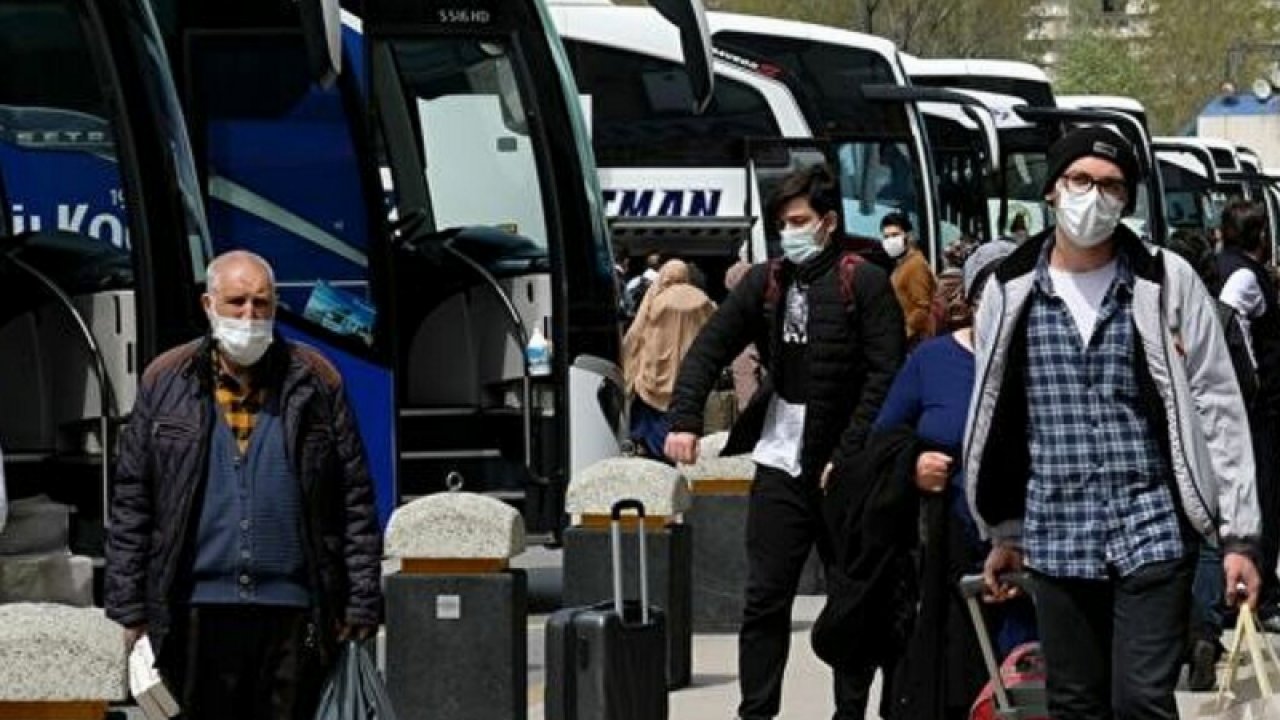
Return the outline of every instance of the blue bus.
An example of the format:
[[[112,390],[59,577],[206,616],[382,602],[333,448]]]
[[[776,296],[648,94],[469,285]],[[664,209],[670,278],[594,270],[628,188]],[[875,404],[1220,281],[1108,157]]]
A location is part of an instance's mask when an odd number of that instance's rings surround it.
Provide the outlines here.
[[[334,76],[317,83],[315,48],[307,42],[306,23],[291,0],[155,0],[190,128],[214,251],[248,248],[272,261],[281,290],[281,323],[289,334],[322,348],[343,372],[369,451],[383,519],[404,498],[458,488],[491,494],[520,505],[532,533],[559,531],[568,477],[598,459],[619,454],[624,406],[614,264],[589,140],[569,66],[541,0],[388,0],[344,5]],[[537,332],[553,347],[550,373],[531,373],[524,350]],[[668,1],[670,16],[696,29],[701,5]],[[690,51],[699,53],[698,32],[690,32]]]

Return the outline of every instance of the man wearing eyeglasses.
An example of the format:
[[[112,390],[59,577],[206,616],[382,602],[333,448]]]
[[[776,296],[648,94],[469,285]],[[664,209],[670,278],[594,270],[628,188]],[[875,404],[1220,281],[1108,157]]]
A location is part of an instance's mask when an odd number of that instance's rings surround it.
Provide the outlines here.
[[[1049,148],[1044,192],[1058,222],[1029,240],[999,266],[983,293],[975,326],[987,330],[976,337],[976,383],[966,435],[965,472],[970,507],[993,544],[985,569],[989,591],[997,601],[1017,592],[1002,574],[1028,567],[1048,674],[1049,714],[1057,720],[1177,718],[1174,694],[1185,639],[1197,543],[1202,537],[1221,545],[1228,595],[1256,604],[1259,580],[1254,559],[1260,527],[1248,422],[1212,299],[1188,264],[1173,254],[1148,247],[1118,221],[1131,210],[1142,168],[1127,141],[1104,127],[1087,127],[1072,131]]]

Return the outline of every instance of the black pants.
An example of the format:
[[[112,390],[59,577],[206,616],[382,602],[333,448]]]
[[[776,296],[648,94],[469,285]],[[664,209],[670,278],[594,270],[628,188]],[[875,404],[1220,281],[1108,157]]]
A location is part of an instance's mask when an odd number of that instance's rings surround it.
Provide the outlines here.
[[[829,541],[822,519],[820,490],[815,478],[794,478],[781,471],[765,466],[758,466],[750,498],[747,522],[748,574],[743,622],[739,639],[739,678],[742,697],[738,716],[751,719],[775,717],[780,709],[782,683],[789,650],[792,607],[802,570],[815,543],[824,560],[830,558]],[[836,673],[834,688],[838,720],[849,718],[863,720],[873,668],[865,672]]]
[[[167,641],[181,644],[174,656],[181,656],[181,665],[174,664],[161,668],[167,681],[178,693],[184,720],[312,720],[326,676],[316,646],[317,634],[307,609],[248,606],[200,606],[189,610],[185,632]]]
[[[1261,564],[1258,568],[1262,582],[1261,596],[1265,612],[1271,613],[1280,601],[1280,580],[1276,572],[1277,562],[1280,558],[1280,419],[1275,416],[1270,409],[1258,409],[1250,413],[1251,431],[1256,468],[1256,489],[1262,521],[1261,534]]]
[[[1180,668],[1186,632],[1195,559],[1191,558],[1147,565],[1129,576],[1100,581],[1052,578],[1036,572],[1034,589],[1042,646],[1048,671],[1047,685],[1050,716],[1057,720],[1172,720],[1178,717],[1174,692]]]

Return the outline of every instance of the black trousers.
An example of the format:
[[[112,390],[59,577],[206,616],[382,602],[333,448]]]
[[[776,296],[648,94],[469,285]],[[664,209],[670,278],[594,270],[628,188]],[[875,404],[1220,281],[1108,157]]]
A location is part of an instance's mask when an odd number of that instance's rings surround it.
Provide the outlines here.
[[[743,622],[739,638],[739,679],[742,698],[738,713],[744,719],[772,718],[779,713],[783,678],[789,651],[792,608],[802,570],[815,543],[824,561],[831,557],[828,535],[824,526],[821,509],[821,494],[816,477],[793,478],[784,472],[765,466],[758,466],[749,501],[747,525],[748,574]],[[865,671],[836,673],[834,684],[838,720],[864,719],[870,681],[875,670],[871,668]]]
[[[1191,555],[1185,559],[1147,565],[1129,576],[1100,581],[1056,578],[1034,573],[1034,594],[1043,652],[1048,670],[1047,685],[1050,716],[1057,720],[1175,720],[1178,716],[1174,692],[1180,670],[1187,625],[1195,558]]]
[[[1280,558],[1280,419],[1269,409],[1256,409],[1250,413],[1251,430],[1256,468],[1256,490],[1262,519],[1261,538],[1261,564],[1258,568],[1262,581],[1261,597],[1266,613],[1272,613],[1280,602],[1280,580],[1276,572],[1277,563]]]
[[[259,606],[200,606],[189,609],[183,634],[169,638],[169,643],[180,643],[173,654],[179,661],[162,666],[162,673],[181,704],[183,720],[312,720],[327,673],[321,664],[317,644],[318,637],[308,609]]]

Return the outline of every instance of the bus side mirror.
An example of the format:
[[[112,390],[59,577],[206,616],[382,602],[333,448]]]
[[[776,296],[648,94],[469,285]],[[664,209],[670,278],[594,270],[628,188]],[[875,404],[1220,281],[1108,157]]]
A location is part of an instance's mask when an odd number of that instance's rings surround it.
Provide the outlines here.
[[[700,114],[709,106],[714,94],[714,77],[712,64],[711,41],[702,0],[650,0],[650,4],[665,18],[679,29],[683,54],[695,103],[695,112]]]
[[[308,59],[308,64],[314,80],[323,87],[330,87],[336,80],[342,69],[342,35],[341,8],[339,0],[301,0],[298,4],[301,23]]]

